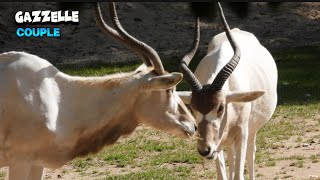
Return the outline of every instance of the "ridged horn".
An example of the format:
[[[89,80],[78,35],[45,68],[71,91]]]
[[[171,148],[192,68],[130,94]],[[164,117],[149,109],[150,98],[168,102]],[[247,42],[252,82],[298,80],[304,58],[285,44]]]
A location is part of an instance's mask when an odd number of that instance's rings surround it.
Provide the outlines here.
[[[164,74],[164,69],[160,58],[155,50],[151,47],[143,42],[138,40],[125,31],[121,25],[117,15],[115,4],[114,2],[109,2],[110,16],[112,17],[112,21],[114,24],[119,34],[127,41],[133,46],[135,47],[146,56],[147,56],[152,63],[155,71],[158,75]]]
[[[199,45],[200,39],[200,32],[199,17],[197,17],[195,23],[195,31],[193,43],[192,43],[193,45],[186,55],[183,57],[180,63],[180,67],[181,71],[182,72],[187,83],[191,86],[191,90],[194,92],[199,92],[202,88],[202,86],[198,80],[188,67],[188,66],[195,54]]]
[[[129,49],[133,51],[147,66],[152,66],[152,64],[149,59],[148,57],[147,57],[135,47],[130,44],[130,42],[126,41],[124,37],[123,37],[115,30],[105,23],[104,19],[103,19],[99,3],[96,3],[94,10],[94,18],[98,27],[101,31],[107,35],[108,35],[113,38],[113,39],[122,43]]]
[[[223,22],[225,31],[228,39],[234,51],[234,54],[230,61],[223,67],[217,75],[212,84],[211,83],[211,88],[215,91],[220,91],[222,88],[225,82],[234,70],[238,64],[240,60],[241,54],[240,49],[234,38],[231,33],[228,25],[226,20],[221,6],[219,2],[218,3],[219,11]]]

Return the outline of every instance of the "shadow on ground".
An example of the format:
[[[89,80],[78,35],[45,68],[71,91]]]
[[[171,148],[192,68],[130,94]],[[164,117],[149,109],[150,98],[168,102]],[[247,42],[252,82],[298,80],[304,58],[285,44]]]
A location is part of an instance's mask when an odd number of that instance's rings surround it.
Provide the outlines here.
[[[276,52],[271,52],[276,62],[278,69],[278,105],[297,105],[315,103],[320,102],[320,46],[306,46],[300,47],[286,49]],[[84,67],[62,66],[60,69],[72,75],[100,75],[120,72],[131,71],[138,67],[141,63],[137,58],[136,61],[126,63],[96,64],[96,63]],[[179,72],[179,63],[182,58],[175,55],[169,55],[166,57],[162,57],[165,69],[170,72]],[[190,69],[194,72],[198,64],[205,55],[206,54],[200,52],[196,54],[190,65]],[[189,88],[187,84],[184,81],[178,85],[178,90],[188,90]]]
[[[279,76],[278,87],[278,94],[279,98],[278,103],[279,105],[283,104],[294,105],[304,104],[315,103],[320,101],[320,53],[320,47],[309,46],[305,47],[295,48],[291,49],[282,51],[274,54],[275,59],[278,67]]]

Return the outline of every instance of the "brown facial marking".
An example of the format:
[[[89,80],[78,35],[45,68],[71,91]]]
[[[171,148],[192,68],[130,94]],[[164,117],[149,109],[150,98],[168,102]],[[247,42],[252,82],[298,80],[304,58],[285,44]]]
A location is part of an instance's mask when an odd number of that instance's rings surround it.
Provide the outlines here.
[[[204,139],[199,140],[198,143],[208,143],[206,142],[214,139],[214,128],[210,122],[206,121],[201,121],[198,125],[199,128],[198,132],[200,136],[201,137]]]
[[[221,92],[213,91],[210,87],[210,85],[205,85],[200,92],[192,92],[191,105],[191,106],[202,114],[205,115],[207,114],[219,104],[219,93]]]
[[[211,150],[210,144],[211,144],[215,137],[215,132],[214,128],[211,123],[205,120],[202,120],[198,125],[198,132],[200,137],[197,141],[197,145],[198,151],[200,155],[205,156],[209,155],[209,154]]]

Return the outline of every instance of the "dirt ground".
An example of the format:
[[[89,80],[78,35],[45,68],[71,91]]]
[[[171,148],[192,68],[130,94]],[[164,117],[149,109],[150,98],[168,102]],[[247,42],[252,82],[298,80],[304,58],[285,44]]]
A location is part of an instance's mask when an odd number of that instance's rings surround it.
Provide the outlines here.
[[[300,122],[302,121],[306,123],[309,128],[305,130],[302,136],[292,136],[289,140],[273,143],[273,147],[267,150],[271,154],[271,158],[275,159],[274,164],[270,165],[261,163],[259,164],[256,163],[256,171],[257,179],[283,179],[306,180],[320,180],[320,163],[318,159],[310,157],[320,157],[320,138],[319,134],[320,128],[318,124],[319,116],[314,119],[300,119],[294,120],[290,123]],[[283,117],[280,118],[272,119],[272,121],[280,121]]]
[[[27,11],[48,9],[57,10],[57,3],[18,3],[0,2],[0,51],[26,51],[47,59],[54,64],[66,64],[79,65],[100,62],[110,63],[136,60],[135,56],[121,45],[102,34],[95,25],[89,5],[80,11],[80,25],[60,25],[62,32],[62,37],[53,39],[47,38],[17,38],[15,32],[18,26],[14,21],[14,14],[19,10]],[[225,8],[226,17],[230,27],[236,27],[254,33],[264,46],[273,51],[278,51],[287,48],[311,45],[320,46],[320,2],[286,2],[281,5],[278,10],[274,12],[267,8],[265,3],[252,3],[248,17],[241,19],[237,17],[229,9]],[[193,35],[193,19],[187,3],[137,2],[120,2],[118,13],[124,28],[137,38],[142,40],[156,49],[161,57],[177,57],[177,62],[189,48]],[[292,160],[284,158],[293,155],[310,156],[320,153],[320,139],[307,145],[296,142],[297,137],[293,137],[288,141],[282,143],[278,148],[270,150],[274,156],[284,160],[277,161],[275,166],[256,166],[257,174],[261,174],[256,179],[320,179],[320,162],[314,162],[310,159],[305,160],[302,167],[297,167]],[[202,20],[201,27],[201,41],[199,50],[203,55],[206,51],[207,44],[215,34],[222,32],[221,22]],[[45,179],[76,179],[80,178],[78,173],[73,170],[68,164],[57,170],[45,170]],[[111,165],[103,168],[112,170],[114,174],[121,173],[119,169]],[[213,163],[208,161],[203,167],[215,170]],[[315,132],[306,132],[304,139],[314,136],[319,130]],[[199,165],[195,167],[201,170],[203,166]],[[8,168],[1,168],[2,173]],[[131,169],[132,173],[138,169]],[[63,174],[64,170],[70,173]]]
[[[124,47],[103,34],[96,26],[92,14],[92,6],[89,4],[84,5],[80,12],[80,25],[67,25],[61,24],[61,38],[18,38],[15,33],[18,27],[25,27],[16,24],[14,20],[15,13],[19,10],[26,11],[50,9],[51,10],[59,10],[57,3],[46,3],[42,2],[32,3],[17,3],[1,2],[0,7],[0,48],[1,52],[14,50],[25,51],[36,54],[46,59],[55,64],[85,64],[98,62],[114,62],[129,61],[137,58],[133,54]],[[260,3],[251,3],[249,15],[245,18],[239,18],[225,6],[224,7],[227,20],[231,28],[236,27],[254,33],[265,47],[273,51],[280,50],[283,48],[320,44],[320,2],[290,2],[282,3],[277,11],[273,11],[262,2]],[[122,24],[125,29],[134,36],[152,46],[159,54],[164,59],[169,56],[177,57],[177,61],[188,51],[193,35],[193,27],[194,19],[189,7],[189,3],[139,2],[117,2],[119,18]],[[221,22],[217,19],[213,21],[202,19],[201,28],[201,39],[199,51],[203,54],[206,52],[208,42],[216,34],[222,32],[222,27]],[[103,4],[105,17],[108,21],[107,4]],[[36,25],[30,25],[31,28]]]
[[[292,180],[320,180],[320,163],[319,158],[314,160],[308,158],[315,155],[320,157],[320,141],[319,134],[320,128],[313,128],[313,131],[307,131],[301,139],[297,142],[298,136],[293,136],[287,141],[279,142],[279,146],[276,146],[268,150],[271,154],[271,158],[276,158],[275,165],[268,166],[263,163],[256,163],[255,172],[256,170],[256,179],[263,180],[289,179]],[[141,167],[131,167],[130,165],[123,167],[118,167],[115,165],[107,165],[99,166],[99,159],[94,165],[84,172],[86,173],[80,172],[69,164],[55,170],[49,169],[45,169],[44,175],[44,179],[51,179],[49,180],[58,179],[103,179],[107,176],[100,172],[108,172],[108,176],[114,175],[118,175],[141,171]],[[214,162],[210,160],[206,160],[204,164],[183,164],[183,166],[192,167],[192,169],[200,174],[206,171],[212,173],[216,172]],[[144,127],[140,127],[129,137],[133,139],[137,137],[138,132],[147,130],[151,130],[151,128]],[[171,168],[180,164],[163,164],[162,167]],[[159,136],[149,137],[147,138],[156,140],[154,141],[159,141]],[[309,143],[300,143],[312,138],[314,140]],[[317,120],[311,119],[307,122],[315,124]],[[8,168],[1,168],[0,172],[6,172]],[[208,178],[201,178],[201,180],[205,180]],[[119,140],[123,143],[124,139]],[[169,135],[163,134],[164,137]],[[246,177],[247,175],[247,171],[245,171]],[[299,164],[300,160],[302,163]],[[277,119],[272,121],[277,121]]]
[[[256,178],[260,180],[290,179],[291,180],[320,180],[320,135],[319,137],[320,127],[316,124],[319,124],[320,117],[313,119],[305,119],[304,122],[307,122],[308,126],[306,127],[313,127],[305,132],[303,136],[293,136],[288,140],[274,143],[273,147],[267,150],[271,154],[271,158],[275,159],[275,165],[270,165],[263,163],[255,163]],[[55,179],[59,177],[66,179],[99,179],[99,175],[92,175],[90,172],[85,175],[75,171],[70,165],[66,165],[61,168],[56,170],[52,170],[46,169],[45,174],[45,179]],[[129,166],[120,168],[113,165],[98,167],[90,167],[91,172],[95,171],[100,172],[107,171],[112,175],[116,175],[133,172],[141,171],[138,166],[133,168]],[[183,164],[183,166],[188,166],[194,168],[192,169],[200,174],[205,171],[210,172],[216,172],[215,166],[213,160],[206,160],[204,164]],[[137,136],[137,132],[152,129],[143,126],[139,128],[129,137],[133,139]],[[158,135],[150,137],[149,135],[148,139],[153,139],[157,141],[161,140]],[[163,164],[169,168],[178,164]],[[280,121],[281,118],[276,118],[271,121]],[[318,156],[312,160],[311,156]],[[205,180],[207,178],[201,178],[201,180]],[[247,175],[247,171],[245,171],[246,177]],[[300,119],[295,121],[301,121]],[[167,136],[165,133],[163,136]],[[301,143],[303,142],[309,142],[307,143]]]

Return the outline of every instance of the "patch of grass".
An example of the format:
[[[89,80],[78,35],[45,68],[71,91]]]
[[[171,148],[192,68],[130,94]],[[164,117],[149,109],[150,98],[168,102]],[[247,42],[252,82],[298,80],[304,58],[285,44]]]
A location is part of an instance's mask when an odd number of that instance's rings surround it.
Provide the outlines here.
[[[7,175],[7,173],[2,171],[1,173],[0,171],[0,177],[1,179],[6,177]]]
[[[184,179],[189,176],[187,175],[190,173],[191,169],[186,167],[177,167],[172,169],[162,168],[158,168],[147,169],[142,172],[125,174],[126,175],[109,176],[111,177],[106,178],[106,180],[128,180],[126,179],[135,180],[141,180],[139,179],[150,180],[156,179],[159,180],[168,180],[166,179],[177,180]]]
[[[276,159],[271,157],[271,155],[269,158],[265,160],[265,166],[269,167],[273,167],[276,166]]]
[[[125,72],[133,71],[142,64],[140,63],[125,63],[127,64],[113,65],[105,65],[89,67],[83,67],[79,68],[73,67],[64,68],[60,68],[62,71],[70,75],[81,76],[102,76],[107,74],[111,74]]]
[[[257,147],[256,162],[261,163],[266,161],[271,155],[269,148],[272,147],[276,147],[275,143],[282,142],[287,140],[294,135],[298,135],[298,142],[302,141],[301,137],[304,135],[305,131],[314,131],[315,127],[306,125],[307,121],[306,119],[316,119],[318,112],[320,112],[320,77],[320,72],[317,67],[320,67],[320,47],[306,47],[304,48],[298,48],[285,50],[274,54],[278,69],[279,74],[278,87],[278,105],[275,113],[271,121],[266,124],[263,128],[259,130],[257,137]]]
[[[313,154],[313,156],[312,154],[310,158],[312,163],[318,163],[319,161],[320,155],[318,154]]]
[[[151,157],[149,159],[147,163],[149,165],[160,165],[166,163],[181,163],[194,164],[203,162],[203,160],[198,154],[195,150],[196,145],[195,142],[190,142],[185,140],[179,139],[175,139],[174,137],[173,141],[167,142],[165,144],[169,145],[170,149],[164,149],[162,152],[155,154]]]
[[[290,166],[299,167],[297,168],[302,168],[304,165],[304,161],[303,160],[299,160],[299,161],[294,162],[290,164]]]
[[[77,158],[72,161],[71,160],[71,165],[75,168],[76,168],[78,172],[82,172],[91,166],[93,166],[93,163],[92,158],[88,157],[83,157],[85,158]]]
[[[293,176],[291,175],[287,175],[282,178],[285,179],[293,178]]]
[[[141,147],[138,147],[144,151],[152,152],[156,152],[171,151],[175,149],[175,146],[172,144],[163,142],[159,142],[148,140],[144,142],[143,143]]]
[[[263,174],[258,173],[257,172],[256,177],[259,178],[263,177]]]
[[[279,105],[274,115],[274,117],[281,117],[286,120],[288,119],[305,118],[315,117],[318,113],[320,109],[320,102],[313,102],[315,103],[311,103],[303,105]]]
[[[270,161],[267,161],[266,164],[267,167],[272,167],[276,166],[276,161],[274,160]]]
[[[302,140],[302,137],[299,136],[299,138],[298,136],[296,142],[302,142],[303,138]]]
[[[64,171],[63,169],[61,173],[63,174],[66,174],[68,171],[64,169]]]
[[[160,154],[153,156],[155,157],[150,158],[150,162],[148,162],[148,164],[153,165],[160,165],[166,163],[182,163],[193,164],[200,163],[202,160],[196,152],[195,153],[191,152],[187,153],[185,152],[169,151],[171,152],[161,153]]]
[[[191,167],[181,166],[179,166],[173,169],[175,170],[173,171],[177,172],[178,176],[181,177],[188,177],[188,173],[189,175],[192,169]]]
[[[280,52],[275,54],[275,59],[277,63],[279,75],[278,88],[279,104],[305,104],[315,102],[319,102],[320,98],[320,78],[318,78],[320,75],[320,71],[317,69],[320,65],[320,47],[300,47],[292,49],[284,50]]]
[[[267,149],[273,146],[273,142],[277,142],[289,139],[290,137],[294,135],[298,135],[296,130],[297,130],[301,127],[296,126],[289,121],[281,120],[279,122],[277,121],[272,121],[267,123],[258,133],[257,140],[257,144],[259,145],[259,149]]]
[[[320,47],[307,47],[286,50],[273,54],[277,63],[279,75],[278,88],[278,105],[275,113],[272,119],[258,132],[257,143],[256,163],[258,163],[258,167],[262,165],[269,166],[276,166],[277,162],[285,159],[294,161],[291,166],[302,168],[306,157],[300,156],[294,156],[277,158],[273,158],[274,149],[281,147],[279,143],[287,141],[291,136],[298,136],[299,143],[306,131],[313,131],[320,128],[320,120],[318,115],[320,111]],[[112,146],[106,148],[97,154],[88,156],[99,162],[84,158],[77,159],[71,162],[74,168],[78,169],[82,173],[91,166],[115,165],[127,172],[128,164],[133,167],[138,166],[141,171],[124,173],[120,175],[113,176],[108,173],[90,173],[102,176],[110,176],[105,179],[211,179],[216,178],[216,174],[209,168],[204,168],[199,172],[194,172],[193,166],[198,166],[204,164],[207,166],[214,166],[213,161],[205,161],[197,154],[195,141],[192,142],[175,138],[163,133],[154,130],[145,129],[137,133],[135,137],[130,137]],[[98,76],[113,73],[132,71],[136,69],[141,63],[131,63],[133,64],[108,65],[80,68],[66,68],[62,70],[70,75],[89,76]],[[179,71],[179,64],[180,58],[176,57],[165,57],[163,60],[165,69],[170,72]],[[190,69],[194,71],[196,66],[203,56],[197,54],[194,60],[191,62]],[[183,81],[177,87],[178,90],[188,90],[189,86]],[[307,120],[313,119],[319,123],[315,126],[307,125]],[[319,160],[319,155],[311,155],[310,160],[315,163]],[[149,139],[150,135],[152,137],[162,137],[158,139]],[[175,167],[170,168],[164,168],[168,165]],[[257,178],[263,175],[257,174]],[[172,165],[177,163],[179,166]]]
[[[302,160],[307,159],[305,157],[300,155],[295,155],[297,156],[289,156],[293,159]]]
[[[277,160],[304,160],[307,158],[305,156],[297,155],[293,155],[291,156],[285,157],[281,157],[274,159]]]
[[[124,144],[122,144],[111,146],[107,148],[106,148],[97,154],[97,157],[102,160],[103,160],[109,164],[112,164],[117,166],[118,167],[123,167],[134,162],[134,159],[138,157],[138,149],[136,145],[135,141],[131,141]]]

